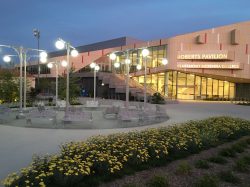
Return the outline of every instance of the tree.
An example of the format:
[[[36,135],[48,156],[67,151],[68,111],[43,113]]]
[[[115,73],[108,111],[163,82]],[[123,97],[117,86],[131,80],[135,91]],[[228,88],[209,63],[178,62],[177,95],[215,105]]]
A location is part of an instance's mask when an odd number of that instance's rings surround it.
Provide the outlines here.
[[[18,85],[19,79],[15,77],[14,78],[14,73],[9,70],[1,70],[0,73],[0,99],[2,103],[10,103],[16,101],[17,101],[19,90],[19,83]]]
[[[79,78],[70,76],[69,83],[69,97],[70,103],[74,102],[75,99],[80,96],[80,90],[81,90],[79,86]],[[66,97],[66,77],[59,77],[59,78],[58,95],[60,99],[65,99]]]

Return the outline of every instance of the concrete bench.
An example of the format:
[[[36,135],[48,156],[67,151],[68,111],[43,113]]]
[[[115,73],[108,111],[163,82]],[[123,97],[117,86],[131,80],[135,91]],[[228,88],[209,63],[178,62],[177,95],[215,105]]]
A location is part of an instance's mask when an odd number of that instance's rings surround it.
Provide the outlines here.
[[[124,109],[120,110],[120,111],[117,118],[118,118],[118,120],[121,124],[122,126],[125,122],[128,125],[130,122],[131,124],[136,123],[136,125],[139,121],[139,113],[137,111],[125,109]]]
[[[64,125],[65,124],[75,122],[91,122],[91,124],[93,120],[92,113],[93,112],[85,111],[76,111],[74,112],[68,111],[63,120]]]
[[[62,100],[58,100],[56,103],[57,109],[63,111],[61,110],[65,110],[66,105],[66,101]]]
[[[88,101],[90,100],[86,101],[86,107],[89,108],[98,108],[99,106],[99,102],[97,101]]]
[[[52,121],[53,126],[54,125],[57,125],[57,115],[56,111],[48,109],[49,110],[44,110],[34,109],[30,111],[29,112],[26,116],[26,123],[28,124],[32,124],[32,119],[46,119],[50,121]]]
[[[103,117],[107,119],[113,118],[111,119],[116,119],[118,114],[120,110],[120,107],[115,106],[112,106],[110,107],[105,108],[104,112],[103,110]]]

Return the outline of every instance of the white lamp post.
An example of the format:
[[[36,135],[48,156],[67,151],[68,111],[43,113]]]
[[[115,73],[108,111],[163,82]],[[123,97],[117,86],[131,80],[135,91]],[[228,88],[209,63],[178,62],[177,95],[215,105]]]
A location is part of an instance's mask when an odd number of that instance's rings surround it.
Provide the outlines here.
[[[100,65],[99,67],[96,63],[92,62],[90,65],[91,68],[94,69],[94,102],[96,99],[96,72],[100,70]]]
[[[126,69],[126,100],[125,105],[127,109],[129,106],[129,68],[130,70],[129,66],[131,62],[130,58],[129,60],[129,56],[127,53],[127,58],[125,59]]]
[[[0,47],[4,47],[12,49],[16,52],[19,58],[19,74],[20,72],[19,79],[19,114],[15,117],[19,118],[23,118],[24,117],[23,110],[22,99],[23,101],[23,87],[22,83],[23,81],[23,77],[22,73],[23,63],[24,63],[24,99],[24,106],[26,109],[26,63],[27,65],[26,59],[27,53],[30,51],[40,51],[44,52],[43,55],[46,55],[46,53],[44,50],[33,49],[29,48],[25,48],[21,46],[19,47],[7,45],[0,45]],[[6,56],[2,59],[6,62],[10,62],[11,59],[10,56]],[[47,56],[46,57],[46,59],[44,56],[44,60],[46,60]]]
[[[145,48],[145,49],[142,50],[142,55],[144,59],[144,68],[145,66],[144,75],[144,109],[146,108],[147,98],[147,88],[146,83],[147,69],[147,57],[149,54],[149,50]]]
[[[56,101],[56,107],[58,103],[57,100],[58,102],[58,66],[60,62],[51,62],[47,64],[47,67],[51,69],[52,69],[55,64],[56,70],[56,96],[55,101],[56,99],[55,103]],[[67,66],[67,62],[66,61],[62,61],[61,64],[61,66],[66,67]]]
[[[109,56],[109,57],[111,61],[110,67],[112,71],[112,64],[116,59],[117,57],[115,53],[111,53]],[[120,64],[116,63],[114,65],[115,67],[118,66],[118,68]]]
[[[66,103],[65,114],[65,118],[67,117],[69,105],[69,72],[71,67],[70,66],[70,54],[71,52],[71,56],[76,57],[78,55],[78,51],[71,45],[70,44],[69,42],[65,42],[65,41],[59,38],[56,42],[55,44],[56,48],[60,50],[65,48],[67,52],[67,64],[68,62],[67,68],[67,72],[66,89]]]

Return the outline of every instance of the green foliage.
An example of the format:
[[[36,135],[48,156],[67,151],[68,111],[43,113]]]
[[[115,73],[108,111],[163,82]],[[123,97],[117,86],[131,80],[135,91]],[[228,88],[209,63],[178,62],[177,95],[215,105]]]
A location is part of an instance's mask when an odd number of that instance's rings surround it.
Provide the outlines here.
[[[208,169],[209,168],[209,164],[208,164],[207,160],[199,160],[195,162],[195,167],[201,169]]]
[[[155,176],[149,180],[147,184],[148,187],[168,187],[169,185],[168,181],[167,180],[164,176]]]
[[[19,95],[19,79],[15,78],[11,70],[5,70],[0,72],[0,103],[9,103],[17,101],[17,99]]]
[[[181,162],[177,167],[176,172],[177,175],[187,175],[191,174],[192,168],[189,163],[188,163],[185,161]]]
[[[73,103],[76,98],[80,96],[80,95],[79,78],[75,77],[71,77],[70,75],[69,84],[69,98],[70,102],[72,102]],[[58,95],[60,99],[64,99],[65,101],[66,95],[66,77],[60,77],[59,81],[58,90]]]
[[[215,157],[211,157],[207,160],[210,162],[218,164],[226,164],[228,162],[224,157],[220,156],[213,156]]]
[[[194,185],[196,187],[218,187],[219,185],[219,180],[217,176],[213,175],[205,175],[199,179],[198,180]]]
[[[226,182],[228,182],[234,184],[239,184],[241,181],[239,177],[238,179],[237,175],[236,177],[232,171],[223,171],[221,172],[217,175],[221,178],[220,179]]]
[[[152,103],[155,104],[164,104],[165,103],[164,99],[161,95],[161,94],[157,92],[155,93],[154,93],[151,99],[152,99]]]
[[[137,185],[133,183],[128,183],[124,185],[122,186],[124,187],[137,187]]]
[[[219,153],[219,155],[226,157],[236,157],[236,151],[234,149],[230,148],[226,148],[222,149]]]
[[[249,171],[250,157],[246,156],[247,157],[243,157],[236,161],[234,167],[235,170],[241,172],[247,172]]]

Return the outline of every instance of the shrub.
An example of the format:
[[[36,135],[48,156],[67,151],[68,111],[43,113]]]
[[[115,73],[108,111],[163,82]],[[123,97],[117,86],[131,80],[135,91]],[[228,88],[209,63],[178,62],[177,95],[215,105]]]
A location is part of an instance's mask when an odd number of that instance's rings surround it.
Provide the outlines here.
[[[236,177],[232,171],[223,171],[218,174],[221,180],[223,180],[223,181],[235,184],[239,184],[241,182],[239,178],[237,176]]]
[[[84,184],[91,186],[99,182],[110,180],[116,177],[120,177],[128,172],[134,171],[164,164],[171,160],[185,156],[195,152],[203,150],[222,143],[228,141],[250,134],[250,121],[226,117],[215,117],[204,120],[196,121],[191,121],[184,124],[145,130],[138,132],[121,133],[104,136],[98,136],[90,138],[86,141],[74,142],[70,142],[62,145],[60,153],[56,155],[46,156],[48,157],[33,160],[30,166],[23,169],[20,175],[7,177],[4,182],[5,186],[17,186],[21,187],[26,185],[25,181],[29,180],[35,186],[39,186],[39,183],[43,182],[48,186],[76,186],[79,184]],[[183,174],[191,172],[191,166],[183,164],[177,168]]]
[[[208,169],[209,167],[209,165],[207,161],[205,160],[197,160],[199,161],[195,162],[195,167],[201,169]]]
[[[152,103],[155,104],[164,104],[165,103],[164,99],[161,95],[161,94],[157,92],[155,93],[154,93],[151,99],[152,99]]]
[[[213,156],[215,157],[211,157],[207,160],[210,162],[212,162],[218,164],[226,164],[228,162],[224,157],[220,156]]]
[[[168,181],[167,180],[164,176],[155,176],[149,180],[147,184],[148,187],[168,187],[169,185]]]
[[[240,144],[237,143],[237,144],[232,145],[231,148],[234,152],[240,153],[244,152],[244,147]]]
[[[217,176],[213,175],[205,175],[199,179],[194,185],[196,187],[218,187],[219,185],[219,180]]]
[[[236,171],[243,172],[248,172],[249,171],[248,166],[249,168],[248,163],[249,165],[249,160],[246,158],[241,158],[235,162],[234,168]]]
[[[222,149],[219,153],[219,155],[226,157],[236,157],[236,153],[234,149],[230,148],[226,148]]]
[[[123,187],[137,187],[137,185],[133,183],[130,183],[123,185]]]
[[[176,170],[176,174],[181,175],[186,175],[191,174],[192,168],[189,163],[188,163],[184,161],[182,162],[178,165]]]

